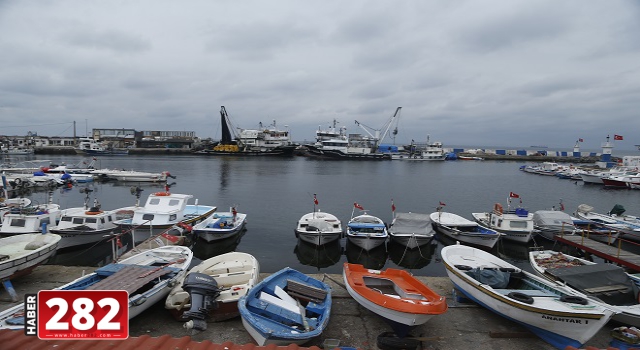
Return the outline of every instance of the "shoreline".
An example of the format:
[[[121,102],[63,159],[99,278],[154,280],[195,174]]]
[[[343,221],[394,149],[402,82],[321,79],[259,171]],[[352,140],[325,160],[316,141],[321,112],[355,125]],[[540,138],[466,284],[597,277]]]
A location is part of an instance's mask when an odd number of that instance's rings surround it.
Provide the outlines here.
[[[430,339],[422,342],[423,349],[460,349],[473,348],[477,350],[538,349],[556,349],[516,323],[499,316],[475,304],[459,302],[453,292],[453,285],[448,277],[435,277],[415,276],[422,282],[447,299],[448,311],[436,317],[412,331],[412,335]],[[331,286],[333,302],[331,319],[328,326],[319,339],[314,339],[303,346],[322,346],[324,339],[340,339],[340,346],[350,346],[364,350],[376,348],[377,335],[392,330],[381,318],[359,305],[338,282],[343,280],[340,274],[308,274],[317,279],[323,280]],[[189,336],[191,340],[198,342],[209,341],[216,344],[231,342],[235,344],[256,344],[242,325],[241,318],[237,318],[217,323],[209,323],[206,331],[196,334],[192,334],[183,328],[182,323],[174,320],[161,301],[130,321],[129,338],[149,336],[157,340],[145,340],[146,344],[157,344],[166,335],[176,338]],[[40,265],[30,274],[16,279],[12,282],[21,301],[25,295],[56,288],[96,269],[92,267],[72,266]],[[611,323],[605,326],[585,345],[606,349],[611,339],[610,332],[615,326]],[[7,291],[0,289],[0,312],[17,304],[6,301]],[[44,345],[51,341],[39,340],[34,337],[29,337],[28,341]],[[15,331],[16,337],[27,338],[21,331]],[[135,340],[141,349],[146,347],[140,341]],[[60,341],[60,345],[68,344],[72,341]],[[261,273],[261,278],[268,277],[269,273]]]

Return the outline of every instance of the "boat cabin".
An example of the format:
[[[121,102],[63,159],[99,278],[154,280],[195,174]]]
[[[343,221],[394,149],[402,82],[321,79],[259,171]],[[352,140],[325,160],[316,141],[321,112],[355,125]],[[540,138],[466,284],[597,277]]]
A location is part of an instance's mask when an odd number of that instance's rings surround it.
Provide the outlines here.
[[[173,194],[166,192],[155,192],[149,196],[144,206],[135,211],[131,223],[133,225],[162,225],[178,223],[184,219],[184,211],[187,205],[188,200],[194,196],[186,194]]]

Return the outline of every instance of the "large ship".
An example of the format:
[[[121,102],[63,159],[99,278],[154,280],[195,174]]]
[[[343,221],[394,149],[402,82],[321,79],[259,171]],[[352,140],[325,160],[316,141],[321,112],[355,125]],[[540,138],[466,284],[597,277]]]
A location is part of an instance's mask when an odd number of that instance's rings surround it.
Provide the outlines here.
[[[216,155],[251,156],[292,156],[297,145],[291,141],[290,131],[277,129],[275,119],[272,125],[264,128],[260,122],[258,129],[240,129],[237,135],[231,127],[231,123],[225,107],[223,105],[220,110],[222,131],[222,137],[220,141],[210,149],[198,150],[195,154]]]

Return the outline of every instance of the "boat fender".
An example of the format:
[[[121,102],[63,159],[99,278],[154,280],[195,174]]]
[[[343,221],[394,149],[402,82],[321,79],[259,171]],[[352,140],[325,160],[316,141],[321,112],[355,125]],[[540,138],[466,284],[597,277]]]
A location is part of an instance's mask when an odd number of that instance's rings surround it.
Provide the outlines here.
[[[500,267],[499,270],[503,272],[516,272],[518,271],[514,268],[506,267]]]
[[[168,192],[157,192],[153,194],[156,196],[167,196],[171,194]]]
[[[528,304],[533,304],[534,300],[533,297],[530,296],[523,293],[517,292],[511,292],[506,296],[508,297],[521,302]]]
[[[560,299],[560,301],[568,303],[583,305],[588,305],[588,300],[582,297],[576,296],[563,295]]]
[[[472,267],[471,266],[463,265],[454,265],[454,267],[460,270],[465,271],[472,270]]]
[[[86,211],[85,214],[88,215],[96,215],[102,213],[102,211]]]
[[[494,211],[502,214],[503,212],[503,208],[501,204],[497,203],[495,203],[494,206]]]

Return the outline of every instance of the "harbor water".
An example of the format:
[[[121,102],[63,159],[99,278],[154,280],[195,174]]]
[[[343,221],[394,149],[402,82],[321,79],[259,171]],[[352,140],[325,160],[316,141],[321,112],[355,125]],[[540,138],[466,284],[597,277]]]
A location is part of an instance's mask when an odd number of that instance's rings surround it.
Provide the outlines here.
[[[471,213],[490,211],[495,203],[501,203],[506,209],[509,192],[517,193],[521,199],[512,199],[511,206],[523,206],[531,211],[558,208],[562,200],[566,212],[571,213],[583,202],[594,207],[596,212],[607,212],[616,204],[622,204],[630,215],[640,215],[640,190],[608,189],[601,186],[522,172],[518,168],[526,163],[510,161],[325,161],[303,157],[283,158],[257,157],[175,156],[150,155],[144,156],[130,156],[104,157],[96,161],[95,167],[155,172],[168,171],[177,178],[169,180],[171,192],[194,195],[191,204],[216,205],[219,211],[227,211],[232,205],[247,216],[247,231],[238,239],[217,243],[196,242],[193,248],[196,258],[203,259],[233,250],[250,253],[259,260],[262,272],[274,272],[286,266],[308,273],[341,273],[343,262],[361,263],[370,268],[401,267],[421,276],[447,276],[438,255],[442,246],[453,242],[434,240],[434,244],[411,251],[394,243],[366,252],[342,239],[326,246],[317,247],[297,240],[294,231],[298,218],[314,209],[314,193],[319,201],[317,208],[336,215],[346,227],[357,201],[369,213],[390,223],[392,219],[391,202],[399,212],[432,213],[441,202],[445,210],[472,219]],[[82,206],[85,195],[79,189],[85,187],[92,188],[91,198],[97,198],[105,211],[135,204],[131,186],[142,187],[141,205],[150,193],[163,190],[165,184],[126,183],[110,181],[80,184],[70,189],[55,189],[52,200],[63,208]],[[98,245],[60,253],[49,264],[97,266],[111,261],[112,247],[109,242]],[[540,238],[526,245],[502,241],[491,251],[523,268],[530,269],[527,259],[528,248],[536,244],[551,248],[553,244]],[[74,164],[84,161],[81,156],[56,156],[51,162]],[[33,201],[42,202],[47,200],[46,191],[27,194]]]

